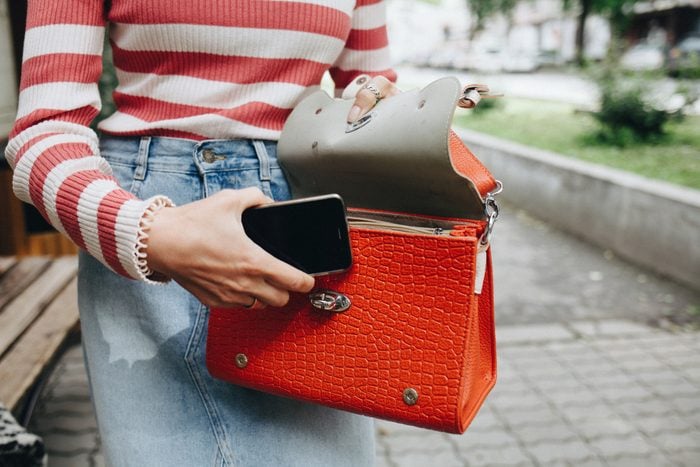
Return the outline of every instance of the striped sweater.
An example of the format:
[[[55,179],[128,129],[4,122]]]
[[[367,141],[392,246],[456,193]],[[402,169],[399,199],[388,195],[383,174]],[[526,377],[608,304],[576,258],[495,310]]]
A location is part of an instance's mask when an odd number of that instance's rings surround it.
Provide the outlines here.
[[[118,110],[99,126],[107,134],[167,136],[193,139],[232,138],[278,139],[283,123],[294,106],[307,91],[317,88],[328,69],[337,89],[342,89],[359,73],[396,78],[389,66],[384,3],[380,0],[114,0],[105,12],[105,0],[29,0],[17,119],[4,155],[14,170],[13,190],[20,199],[33,204],[52,225],[117,273],[148,281],[144,247],[145,234],[140,227],[142,218],[168,202],[164,196],[141,200],[119,187],[106,161],[100,157],[97,136],[88,126],[101,109],[97,83],[101,73],[103,40],[107,23],[119,85],[113,96]]]

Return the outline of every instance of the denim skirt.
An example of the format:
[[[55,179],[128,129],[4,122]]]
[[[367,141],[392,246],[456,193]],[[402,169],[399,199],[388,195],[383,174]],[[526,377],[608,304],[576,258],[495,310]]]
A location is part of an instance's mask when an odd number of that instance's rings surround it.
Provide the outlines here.
[[[84,252],[80,258],[79,281],[79,303],[85,359],[103,448],[108,464],[116,466],[365,466],[374,464],[374,425],[371,419],[315,405],[269,395],[213,379],[205,367],[205,348],[209,309],[177,284],[150,285],[116,275]],[[179,206],[206,197],[226,188],[237,189],[255,186],[276,200],[289,199],[290,192],[276,158],[276,143],[271,141],[219,140],[198,141],[157,137],[104,137],[101,142],[101,154],[110,164],[121,186],[141,198],[164,193]],[[227,238],[210,238],[221,248],[227,248]]]

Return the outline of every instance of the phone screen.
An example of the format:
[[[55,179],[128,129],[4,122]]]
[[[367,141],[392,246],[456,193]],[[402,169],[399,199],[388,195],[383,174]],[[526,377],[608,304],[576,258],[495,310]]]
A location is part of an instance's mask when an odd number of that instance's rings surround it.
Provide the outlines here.
[[[287,201],[248,209],[243,212],[242,221],[245,232],[253,241],[274,256],[309,274],[320,274],[345,270],[352,265],[345,208],[342,199],[337,194]]]

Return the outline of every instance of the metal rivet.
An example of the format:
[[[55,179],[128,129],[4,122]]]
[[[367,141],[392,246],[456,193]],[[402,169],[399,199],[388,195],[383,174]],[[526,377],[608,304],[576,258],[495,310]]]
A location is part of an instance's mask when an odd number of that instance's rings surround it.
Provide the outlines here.
[[[321,113],[322,112],[322,108],[318,108],[315,112],[316,115],[317,113],[317,115]]]
[[[410,406],[415,405],[417,402],[419,397],[418,393],[415,389],[411,388],[406,388],[403,393],[403,399],[406,404]]]
[[[356,84],[360,85],[364,84],[367,80],[367,78],[365,77],[361,77],[356,80]]]
[[[213,150],[209,149],[206,149],[202,151],[202,155],[205,162],[209,163],[213,163],[217,158],[216,155]]]
[[[316,141],[315,140],[312,144],[312,149],[314,149],[318,146],[318,142]]]
[[[418,104],[417,108],[420,109],[422,109],[424,106],[426,101],[425,100],[421,100]]]
[[[246,355],[242,353],[240,353],[236,355],[235,359],[235,363],[238,368],[245,368],[248,364],[248,359]]]

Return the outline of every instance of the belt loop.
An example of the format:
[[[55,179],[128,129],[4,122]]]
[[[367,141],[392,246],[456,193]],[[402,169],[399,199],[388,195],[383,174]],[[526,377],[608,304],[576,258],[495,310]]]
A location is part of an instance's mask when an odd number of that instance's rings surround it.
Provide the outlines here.
[[[145,178],[147,170],[147,163],[150,145],[151,141],[151,137],[147,136],[141,138],[136,162],[136,168],[134,172],[134,179],[143,181]]]
[[[264,142],[259,140],[253,140],[252,143],[255,150],[256,155],[258,159],[260,168],[260,181],[270,181],[271,179],[270,162],[268,153]]]

